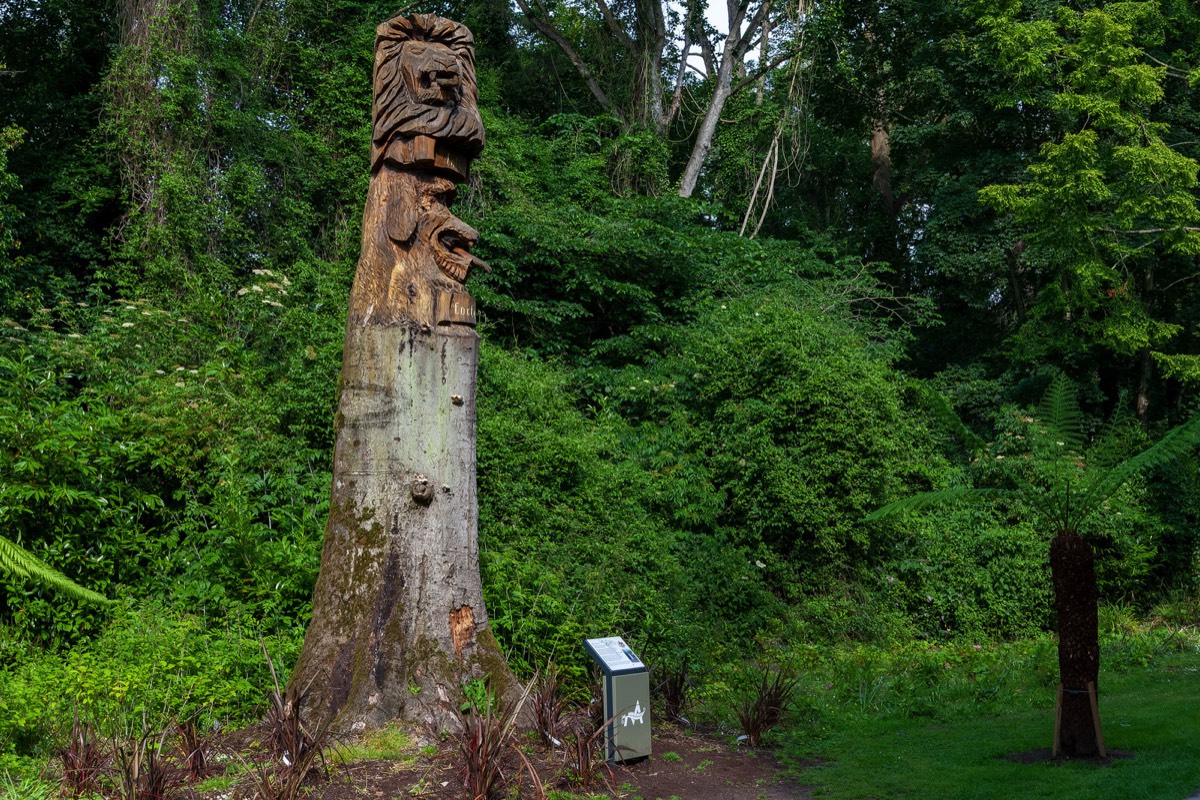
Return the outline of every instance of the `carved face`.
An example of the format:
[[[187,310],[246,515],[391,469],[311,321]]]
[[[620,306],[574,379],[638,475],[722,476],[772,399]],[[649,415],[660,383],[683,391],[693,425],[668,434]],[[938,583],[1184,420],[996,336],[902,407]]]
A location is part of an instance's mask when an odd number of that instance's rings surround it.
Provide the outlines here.
[[[402,45],[397,67],[403,79],[412,88],[412,99],[417,104],[444,108],[452,111],[460,99],[462,82],[458,60],[452,50],[442,44],[422,42],[410,42]]]
[[[448,276],[460,282],[464,282],[471,267],[479,267],[490,272],[489,266],[469,251],[478,242],[479,236],[477,231],[455,216],[447,211],[446,218],[432,231],[431,240],[435,261],[442,272]]]
[[[430,15],[392,18],[377,30],[376,49],[373,144],[376,151],[383,151],[394,137],[432,136],[472,157],[481,151],[485,141],[477,105],[477,86],[474,62],[473,40],[469,31],[460,24]]]
[[[390,204],[387,220],[388,236],[402,246],[413,248],[424,245],[428,247],[439,270],[448,277],[460,283],[464,282],[471,267],[477,267],[490,271],[488,265],[470,252],[479,239],[479,233],[448,210],[455,197],[456,189],[453,181],[438,177],[403,182],[405,189]]]

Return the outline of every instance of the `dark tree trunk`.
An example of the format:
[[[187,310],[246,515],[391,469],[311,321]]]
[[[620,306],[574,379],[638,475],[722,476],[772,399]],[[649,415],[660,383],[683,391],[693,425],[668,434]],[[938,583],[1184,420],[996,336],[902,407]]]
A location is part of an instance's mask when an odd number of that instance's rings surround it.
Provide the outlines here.
[[[1088,689],[1089,683],[1098,688],[1099,653],[1097,604],[1098,598],[1093,552],[1090,544],[1072,532],[1065,532],[1055,538],[1050,547],[1050,560],[1058,627],[1060,680],[1063,687],[1061,722],[1058,745],[1060,753],[1069,757],[1089,757],[1099,752]]]

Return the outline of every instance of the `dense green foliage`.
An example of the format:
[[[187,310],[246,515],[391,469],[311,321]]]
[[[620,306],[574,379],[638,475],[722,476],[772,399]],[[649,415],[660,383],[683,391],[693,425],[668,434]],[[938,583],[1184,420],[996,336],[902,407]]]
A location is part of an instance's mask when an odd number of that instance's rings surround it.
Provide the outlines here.
[[[506,3],[466,0],[413,6],[466,20],[476,31],[487,145],[455,207],[483,236],[477,251],[494,269],[469,283],[480,303],[479,460],[481,566],[490,617],[513,666],[526,673],[552,658],[577,679],[586,671],[579,638],[621,631],[655,664],[690,663],[717,675],[770,646],[934,646],[1037,637],[1051,628],[1045,529],[1017,506],[947,507],[882,526],[862,521],[869,510],[919,492],[994,485],[1023,451],[1046,376],[1063,372],[1081,387],[1078,429],[1089,441],[1108,419],[1119,433],[1087,452],[1103,465],[1144,449],[1196,410],[1200,20],[1188,2],[815,2],[805,19],[777,33],[805,56],[765,75],[761,103],[748,91],[730,99],[695,200],[672,193],[695,134],[679,121],[665,138],[599,111],[563,55],[527,29]],[[354,269],[366,185],[373,27],[396,9],[373,3],[46,0],[0,4],[0,537],[118,604],[82,604],[0,566],[0,753],[36,754],[74,703],[185,701],[179,712],[234,722],[250,718],[266,684],[257,637],[289,662],[306,627],[328,505],[332,431],[347,293]],[[1147,609],[1171,594],[1195,595],[1200,482],[1191,462],[1130,481],[1090,518],[1105,596]],[[605,46],[606,24],[592,8],[567,2],[559,12],[614,85],[641,79]],[[774,146],[784,151],[758,235],[738,235],[747,207],[762,211],[761,166]],[[932,386],[966,422],[954,431],[926,401]],[[702,109],[712,83],[688,79],[681,103]],[[630,82],[615,101],[626,108],[638,97]],[[35,718],[23,709],[29,697],[47,703]],[[986,446],[964,453],[963,429]]]

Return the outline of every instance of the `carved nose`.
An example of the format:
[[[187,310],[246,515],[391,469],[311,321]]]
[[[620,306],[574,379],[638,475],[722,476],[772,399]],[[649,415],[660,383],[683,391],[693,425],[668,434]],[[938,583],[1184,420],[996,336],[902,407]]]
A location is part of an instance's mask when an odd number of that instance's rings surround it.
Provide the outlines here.
[[[440,86],[444,88],[456,88],[460,82],[459,76],[456,71],[440,70],[434,73],[434,81]]]
[[[464,245],[468,249],[479,241],[480,235],[478,231],[457,217],[453,217],[444,224],[439,232],[439,236],[446,236],[458,240],[458,243]]]

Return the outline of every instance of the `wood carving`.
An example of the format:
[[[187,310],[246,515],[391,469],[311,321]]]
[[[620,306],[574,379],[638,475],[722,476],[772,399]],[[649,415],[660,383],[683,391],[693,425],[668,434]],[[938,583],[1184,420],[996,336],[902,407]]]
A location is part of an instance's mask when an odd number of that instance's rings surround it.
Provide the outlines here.
[[[457,189],[451,180],[433,171],[400,170],[385,164],[371,180],[364,217],[362,252],[350,301],[349,316],[352,323],[389,325],[402,323],[435,324],[435,299],[438,293],[460,294],[474,306],[462,286],[472,266],[487,269],[487,265],[469,252],[478,240],[478,233],[449,210]]]
[[[477,103],[472,36],[462,25],[427,14],[387,20],[377,31],[370,183],[364,213],[360,259],[350,297],[335,439],[332,500],[311,620],[292,680],[341,731],[355,731],[400,717],[442,727],[454,716],[465,680],[488,675],[501,695],[514,685],[488,625],[478,568],[475,456],[475,395],[478,352],[474,302],[463,286],[472,268],[487,266],[470,252],[479,234],[450,211],[457,188],[485,143]]]
[[[349,310],[350,321],[362,324],[474,324],[474,303],[462,288],[471,267],[489,268],[469,251],[479,238],[477,232],[449,211],[455,197],[455,181],[467,180],[470,160],[484,148],[484,134],[478,110],[472,36],[464,26],[429,14],[392,18],[377,28],[372,139],[372,177],[364,214],[362,250]],[[440,295],[458,296],[458,305],[472,309],[468,319],[438,320],[437,303]]]
[[[371,160],[374,173],[384,160],[399,166],[438,167],[455,173],[456,180],[466,180],[468,162],[483,150],[484,132],[477,105],[477,86],[472,35],[463,25],[430,15],[392,18],[377,28],[375,61],[372,153]]]

